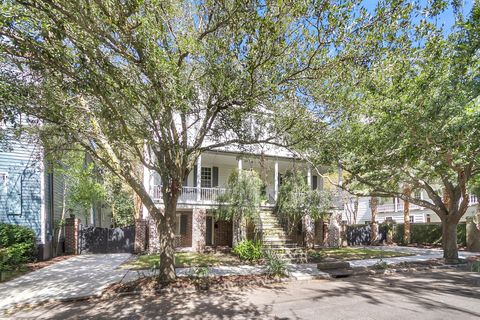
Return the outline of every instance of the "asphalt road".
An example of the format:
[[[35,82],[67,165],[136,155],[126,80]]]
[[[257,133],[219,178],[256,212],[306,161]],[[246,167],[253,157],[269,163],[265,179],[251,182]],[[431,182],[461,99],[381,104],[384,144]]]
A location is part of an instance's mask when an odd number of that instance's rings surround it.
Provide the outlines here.
[[[480,274],[460,271],[429,271],[418,273],[381,277],[354,277],[337,280],[317,280],[292,282],[264,287],[239,290],[235,289],[204,293],[173,293],[152,297],[129,296],[106,300],[98,300],[69,303],[51,303],[30,309],[26,309],[4,316],[10,319],[453,319],[480,319]]]

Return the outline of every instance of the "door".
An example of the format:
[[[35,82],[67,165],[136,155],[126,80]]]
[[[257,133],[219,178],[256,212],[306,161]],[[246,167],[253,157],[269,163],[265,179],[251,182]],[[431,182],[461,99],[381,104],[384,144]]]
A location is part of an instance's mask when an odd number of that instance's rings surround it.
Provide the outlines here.
[[[206,245],[208,246],[212,246],[213,244],[213,217],[209,216],[207,216],[206,221]]]

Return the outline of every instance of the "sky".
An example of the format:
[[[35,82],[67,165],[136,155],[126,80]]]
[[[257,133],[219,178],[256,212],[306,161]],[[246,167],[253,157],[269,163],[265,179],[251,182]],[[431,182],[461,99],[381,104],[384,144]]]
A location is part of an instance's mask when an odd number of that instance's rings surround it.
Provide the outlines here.
[[[452,27],[455,22],[455,18],[452,6],[449,6],[448,9],[441,13],[439,17],[437,17],[436,22],[440,27],[443,23],[444,29],[447,34],[451,32]],[[474,0],[458,0],[462,5],[462,10],[464,17],[468,17],[472,8]],[[373,11],[379,1],[380,0],[364,0],[363,3],[366,9]],[[423,6],[427,4],[433,0],[411,0],[419,3]]]

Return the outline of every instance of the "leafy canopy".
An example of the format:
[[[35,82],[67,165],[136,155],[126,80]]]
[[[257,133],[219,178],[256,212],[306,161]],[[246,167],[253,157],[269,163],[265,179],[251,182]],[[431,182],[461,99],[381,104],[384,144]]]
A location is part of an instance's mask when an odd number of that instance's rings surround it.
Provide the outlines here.
[[[260,206],[263,200],[262,196],[262,192],[264,184],[257,172],[253,170],[233,170],[228,179],[225,194],[220,196],[218,199],[220,205],[215,211],[215,215],[218,220],[228,220],[241,221],[247,219],[254,219],[258,217]]]

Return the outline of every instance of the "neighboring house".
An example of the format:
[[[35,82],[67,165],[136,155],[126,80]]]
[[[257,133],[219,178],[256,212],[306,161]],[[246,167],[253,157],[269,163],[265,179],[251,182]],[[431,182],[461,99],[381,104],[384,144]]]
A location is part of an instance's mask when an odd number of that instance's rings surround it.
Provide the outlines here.
[[[37,236],[38,250],[38,258],[47,259],[53,255],[52,249],[53,226],[58,206],[56,194],[60,194],[59,179],[47,170],[48,165],[46,164],[41,146],[34,141],[23,139],[7,139],[7,143],[0,151],[0,222],[20,225],[32,228]]]
[[[379,198],[379,203],[377,207],[377,222],[381,223],[387,220],[391,220],[400,223],[404,222],[403,210],[404,206],[403,200],[396,198]],[[354,200],[352,199],[345,205],[344,210],[343,219],[349,223],[354,223],[363,224],[371,221],[371,216],[370,197],[364,197],[359,199],[358,200],[358,209],[356,222],[352,221],[354,206]],[[414,204],[410,203],[409,207],[410,211],[410,223],[419,223],[440,222],[440,219],[436,213],[429,209],[424,208]],[[476,207],[478,203],[478,198],[474,195],[470,195],[469,206],[465,215],[461,219],[461,221],[465,221],[466,217],[475,215]],[[422,199],[428,199],[428,198],[425,192],[417,191],[419,193],[415,196]]]
[[[7,137],[0,147],[0,222],[25,226],[33,229],[37,237],[38,259],[48,259],[63,252],[63,234],[54,231],[62,230],[58,226],[61,220],[76,212],[67,212],[64,199],[68,191],[63,176],[57,173],[45,158],[43,148],[37,139],[24,138],[20,139]],[[92,218],[82,218],[82,223],[109,227],[111,223],[109,208],[103,209],[105,213],[101,215],[102,206],[99,204],[94,206],[94,214]],[[57,246],[55,240],[61,239]]]
[[[287,150],[282,148],[262,145],[247,151],[234,147],[223,148],[219,150],[205,152],[200,156],[194,169],[184,181],[181,195],[178,201],[176,231],[176,246],[186,248],[190,250],[199,250],[201,246],[232,246],[232,221],[215,221],[212,212],[218,205],[217,198],[224,193],[228,178],[232,171],[239,169],[252,169],[258,172],[266,181],[267,200],[261,209],[261,218],[267,215],[270,220],[276,217],[271,215],[277,199],[282,178],[286,171],[295,169],[304,172],[307,182],[312,189],[321,189],[323,185],[321,178],[302,160]],[[144,168],[144,182],[159,207],[163,206],[160,177]],[[148,212],[144,209],[144,218],[148,218]],[[275,225],[279,226],[278,221],[274,221]],[[278,241],[272,237],[271,241]],[[268,240],[264,237],[264,241]]]

